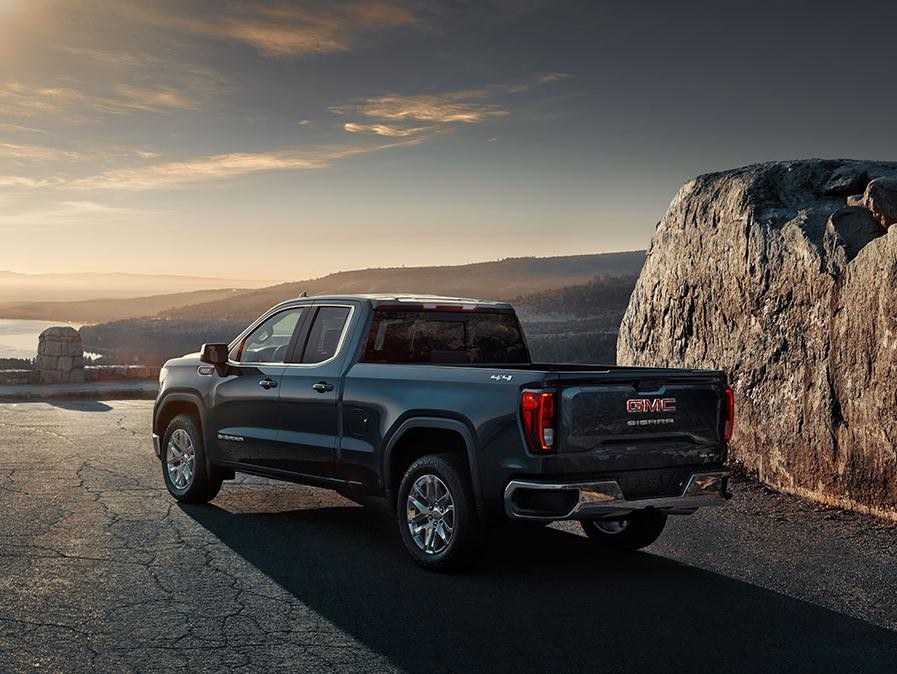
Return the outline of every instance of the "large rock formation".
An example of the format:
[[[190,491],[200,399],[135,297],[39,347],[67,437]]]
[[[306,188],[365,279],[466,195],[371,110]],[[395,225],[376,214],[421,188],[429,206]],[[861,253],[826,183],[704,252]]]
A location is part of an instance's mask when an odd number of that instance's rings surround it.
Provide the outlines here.
[[[897,226],[897,164],[840,160],[808,160],[770,163],[699,177],[682,186],[657,229],[622,325],[618,343],[619,363],[720,368],[728,372],[736,392],[737,418],[732,456],[758,472],[762,480],[776,487],[826,502],[897,516]]]

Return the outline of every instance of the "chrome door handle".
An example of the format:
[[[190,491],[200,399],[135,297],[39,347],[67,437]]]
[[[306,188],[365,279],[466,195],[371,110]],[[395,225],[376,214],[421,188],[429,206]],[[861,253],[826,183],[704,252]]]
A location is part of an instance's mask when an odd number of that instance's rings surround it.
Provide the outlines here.
[[[319,393],[323,393],[331,391],[335,388],[332,384],[322,381],[312,385],[312,388]]]
[[[276,388],[278,384],[275,380],[269,378],[265,378],[258,382],[259,386],[267,390],[269,389]]]

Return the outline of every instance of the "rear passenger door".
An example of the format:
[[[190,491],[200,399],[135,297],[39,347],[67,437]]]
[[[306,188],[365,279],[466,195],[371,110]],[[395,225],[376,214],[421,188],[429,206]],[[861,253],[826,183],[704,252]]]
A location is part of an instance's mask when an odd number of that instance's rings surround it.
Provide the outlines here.
[[[278,405],[281,428],[271,466],[291,473],[328,478],[335,478],[335,464],[340,417],[339,405],[343,372],[348,358],[349,333],[356,310],[352,304],[322,303],[314,306],[303,334],[284,369]]]

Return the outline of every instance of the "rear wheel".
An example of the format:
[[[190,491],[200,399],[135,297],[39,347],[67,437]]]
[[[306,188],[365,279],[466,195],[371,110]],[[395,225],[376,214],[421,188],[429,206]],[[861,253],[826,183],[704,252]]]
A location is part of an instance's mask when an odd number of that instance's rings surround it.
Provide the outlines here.
[[[175,417],[169,424],[163,436],[162,453],[162,471],[165,484],[170,494],[180,501],[190,503],[200,503],[209,501],[217,495],[222,485],[221,476],[210,476],[207,471],[202,436],[199,425],[193,417],[184,413]]]
[[[643,548],[657,540],[665,526],[667,515],[659,511],[653,510],[634,511],[625,518],[609,520],[594,520],[581,522],[582,527],[588,537],[596,543],[609,549],[624,550],[635,550]]]
[[[405,473],[398,490],[397,517],[403,544],[415,562],[427,569],[445,571],[463,567],[474,559],[481,543],[481,528],[465,463],[454,454],[435,454],[422,457],[411,464]]]

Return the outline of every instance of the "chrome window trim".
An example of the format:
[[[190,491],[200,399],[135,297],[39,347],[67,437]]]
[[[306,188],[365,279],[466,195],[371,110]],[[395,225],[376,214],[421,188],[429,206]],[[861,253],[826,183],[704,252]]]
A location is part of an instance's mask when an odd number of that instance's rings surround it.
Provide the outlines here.
[[[313,305],[316,310],[314,319],[317,319],[317,310],[324,308],[349,308],[349,313],[345,322],[333,356],[323,361],[312,363],[282,363],[288,368],[304,368],[319,367],[329,363],[337,359],[340,355],[355,313],[355,305],[349,304],[324,303]],[[313,322],[309,329],[309,333],[314,326]]]

